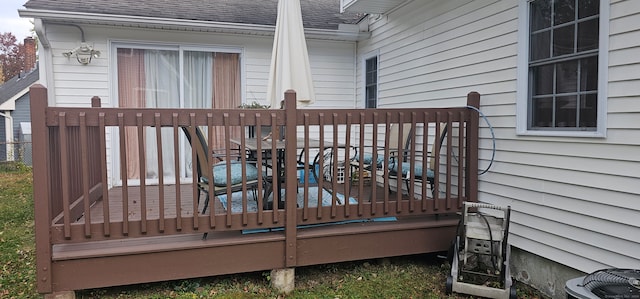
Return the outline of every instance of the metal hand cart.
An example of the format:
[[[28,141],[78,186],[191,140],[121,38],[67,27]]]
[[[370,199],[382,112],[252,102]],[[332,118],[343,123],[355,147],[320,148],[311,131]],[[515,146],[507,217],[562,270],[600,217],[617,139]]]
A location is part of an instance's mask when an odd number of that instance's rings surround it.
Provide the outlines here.
[[[446,285],[447,294],[454,292],[492,298],[516,299],[516,289],[512,282],[509,269],[510,247],[507,240],[510,214],[510,207],[505,208],[493,205],[480,203],[464,202],[460,228],[453,246],[453,254],[451,262],[451,275],[447,278]]]

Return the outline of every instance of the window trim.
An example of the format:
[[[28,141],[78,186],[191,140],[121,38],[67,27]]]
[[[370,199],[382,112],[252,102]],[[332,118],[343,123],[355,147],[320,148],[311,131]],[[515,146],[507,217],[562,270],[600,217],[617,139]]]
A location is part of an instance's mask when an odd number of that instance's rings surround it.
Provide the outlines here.
[[[377,58],[376,81],[376,108],[379,107],[379,88],[380,84],[379,80],[380,76],[379,77],[380,71],[380,61],[379,50],[375,50],[367,53],[362,56],[361,62],[362,68],[361,67],[362,87],[362,97],[361,108],[366,108],[366,91],[367,87],[366,80],[367,70],[366,68],[367,64],[367,60],[373,58]]]
[[[600,0],[599,25],[598,72],[598,85],[597,126],[595,131],[587,131],[563,130],[556,128],[548,130],[540,129],[532,130],[528,129],[529,107],[529,24],[529,7],[530,1],[519,1],[518,10],[519,11],[517,71],[516,110],[516,135],[563,137],[586,137],[605,138],[607,130],[606,126],[607,122],[608,76],[609,28],[609,19],[610,5],[609,0]]]

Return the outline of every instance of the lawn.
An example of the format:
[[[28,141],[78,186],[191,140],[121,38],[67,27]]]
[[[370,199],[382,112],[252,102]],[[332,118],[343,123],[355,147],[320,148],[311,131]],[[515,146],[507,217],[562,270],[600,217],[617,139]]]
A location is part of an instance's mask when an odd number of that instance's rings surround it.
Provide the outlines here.
[[[0,225],[0,263],[3,267],[0,271],[0,298],[35,298],[37,294],[35,290],[35,255],[32,186],[32,175],[28,169],[21,167],[13,168],[9,171],[5,170],[0,171]]]
[[[261,272],[144,284],[128,286],[76,291],[77,298],[332,298],[473,298],[461,295],[445,296],[445,281],[449,271],[448,263],[437,255],[411,256],[303,267],[296,268],[296,291],[286,296],[279,295],[269,286],[270,272]],[[0,298],[40,298],[35,289],[35,257],[32,188],[32,178],[30,170],[23,167],[18,167],[9,171],[0,169],[0,222],[2,226],[0,233],[0,261],[2,268],[0,275]],[[518,284],[518,298],[543,298],[540,294],[523,285]]]

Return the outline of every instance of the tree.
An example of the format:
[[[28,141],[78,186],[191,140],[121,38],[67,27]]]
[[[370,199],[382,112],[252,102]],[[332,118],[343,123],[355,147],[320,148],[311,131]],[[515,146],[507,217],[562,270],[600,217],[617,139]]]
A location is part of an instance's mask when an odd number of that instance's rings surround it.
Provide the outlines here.
[[[0,33],[0,70],[3,72],[0,76],[0,82],[4,82],[19,74],[23,70],[25,58],[25,52],[24,45],[16,40],[18,39],[10,32]]]

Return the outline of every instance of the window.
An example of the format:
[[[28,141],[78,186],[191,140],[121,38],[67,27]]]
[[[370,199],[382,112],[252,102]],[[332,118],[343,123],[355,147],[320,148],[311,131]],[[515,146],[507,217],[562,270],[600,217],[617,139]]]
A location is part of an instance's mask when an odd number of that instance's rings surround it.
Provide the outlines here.
[[[378,80],[378,60],[377,56],[365,59],[365,108],[377,108],[377,104]]]
[[[606,101],[606,95],[602,91],[601,83],[604,70],[601,70],[602,49],[600,41],[600,33],[602,29],[600,0],[530,0],[526,5],[528,28],[525,42],[527,46],[527,62],[526,131],[594,132],[602,130],[604,114],[602,102]]]
[[[115,44],[115,51],[117,92],[118,106],[136,108],[142,107],[155,108],[232,108],[241,105],[241,91],[240,56],[239,52],[221,52],[213,50],[175,46],[159,47],[152,46]],[[146,143],[147,166],[145,179],[157,179],[159,172],[157,168],[157,149],[155,145],[155,132],[150,127],[143,136],[139,136],[135,128],[126,128],[125,135],[128,166],[126,170],[128,180],[137,180],[141,178],[138,154],[138,143]],[[168,168],[162,171],[168,179],[175,178],[173,155],[163,155],[163,164]],[[173,151],[172,132],[170,128],[163,128],[163,152]],[[183,167],[181,177],[190,176],[190,168],[183,166],[191,164],[190,157],[180,163]],[[222,144],[223,140],[211,140],[212,145]],[[214,136],[225,136],[222,134],[214,134]]]

